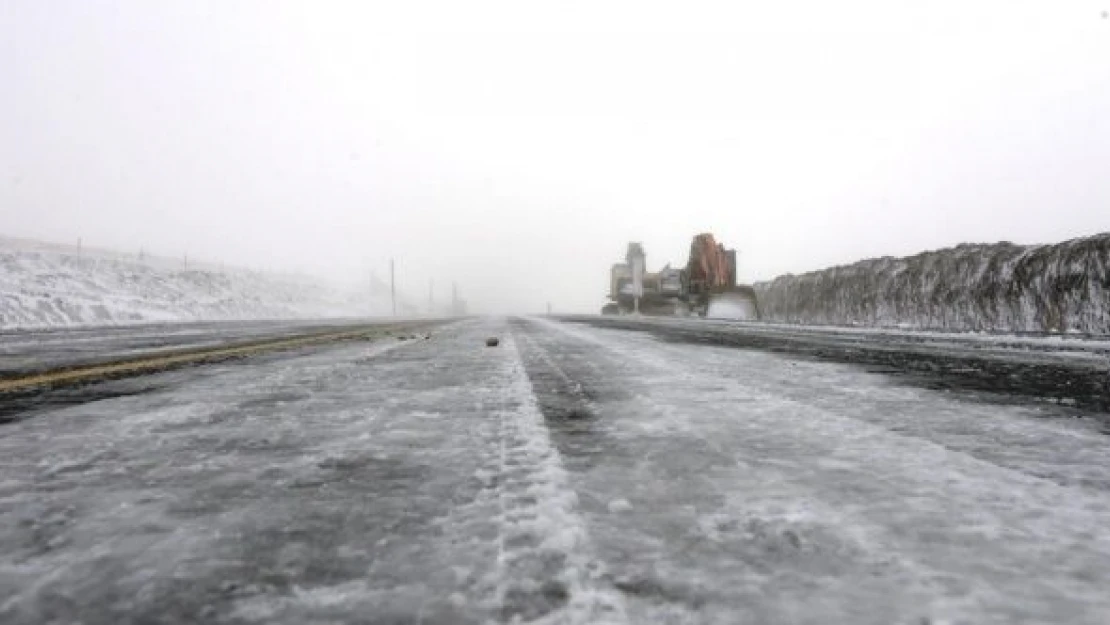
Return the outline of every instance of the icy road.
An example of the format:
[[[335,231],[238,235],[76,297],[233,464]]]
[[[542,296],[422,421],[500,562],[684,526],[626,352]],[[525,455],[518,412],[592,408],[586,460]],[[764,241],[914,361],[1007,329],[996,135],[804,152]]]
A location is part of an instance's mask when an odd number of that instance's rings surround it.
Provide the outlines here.
[[[1044,403],[1029,395],[941,385],[829,356],[846,338],[809,339],[810,351],[724,340],[755,330],[707,323],[719,338],[678,322],[636,329],[534,319],[460,321],[434,329],[430,338],[333,345],[151,375],[115,394],[90,392],[90,400],[42,409],[0,427],[0,623],[548,623],[976,623],[1110,623],[1110,439],[1090,401]],[[1065,377],[1072,370],[1085,398],[1105,371],[1098,346],[1078,354],[1035,353],[1025,359]],[[871,349],[939,363],[932,373],[966,378],[966,346],[899,347],[896,340],[871,337]],[[991,347],[988,359],[1020,361]],[[496,349],[483,346],[490,334],[503,338]],[[1018,366],[1005,379],[1031,375]]]

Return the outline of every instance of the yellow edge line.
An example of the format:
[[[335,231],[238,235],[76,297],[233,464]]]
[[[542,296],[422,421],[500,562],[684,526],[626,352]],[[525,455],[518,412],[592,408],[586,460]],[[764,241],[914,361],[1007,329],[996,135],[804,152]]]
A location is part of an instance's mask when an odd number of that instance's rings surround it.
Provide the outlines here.
[[[131,360],[85,366],[70,369],[41,372],[23,377],[0,380],[0,393],[18,391],[44,386],[57,386],[124,374],[135,375],[178,365],[256,354],[261,352],[285,349],[319,343],[368,338],[377,333],[401,329],[408,326],[386,326],[355,331],[276,339],[248,344],[204,349],[196,351],[162,356],[142,357]]]

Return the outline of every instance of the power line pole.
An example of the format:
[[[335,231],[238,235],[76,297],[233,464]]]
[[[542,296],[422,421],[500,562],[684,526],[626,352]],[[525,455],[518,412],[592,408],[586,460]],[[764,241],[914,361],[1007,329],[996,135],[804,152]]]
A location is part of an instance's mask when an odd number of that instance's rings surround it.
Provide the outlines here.
[[[394,259],[390,258],[390,278],[392,310],[392,314],[395,318],[397,314],[395,283],[395,266]]]

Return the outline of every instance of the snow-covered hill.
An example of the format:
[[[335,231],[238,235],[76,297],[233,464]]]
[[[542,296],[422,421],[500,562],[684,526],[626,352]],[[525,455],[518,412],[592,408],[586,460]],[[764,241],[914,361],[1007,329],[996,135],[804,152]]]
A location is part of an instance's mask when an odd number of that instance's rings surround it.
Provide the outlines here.
[[[764,318],[776,321],[811,324],[894,326],[927,329],[1022,332],[1074,332],[1110,335],[1110,232],[1053,245],[1023,246],[1008,243],[963,245],[902,258],[881,257],[801,275],[788,275],[755,285]]]
[[[267,274],[239,269],[225,271],[209,266],[186,269],[165,259],[139,257],[94,250],[85,250],[0,237],[0,328],[163,321],[350,317],[389,313],[389,301],[308,277]]]

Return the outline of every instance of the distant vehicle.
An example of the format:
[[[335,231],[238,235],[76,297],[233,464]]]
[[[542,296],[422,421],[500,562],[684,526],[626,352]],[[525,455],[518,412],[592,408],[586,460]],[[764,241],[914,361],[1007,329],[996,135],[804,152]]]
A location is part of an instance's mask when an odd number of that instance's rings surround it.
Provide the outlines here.
[[[615,264],[611,267],[609,302],[601,310],[602,314],[635,314],[671,316],[692,316],[739,319],[760,319],[760,314],[755,291],[750,285],[736,285],[736,252],[716,242],[715,237],[709,233],[702,233],[693,238],[687,263],[684,269],[672,268],[669,263],[656,273],[646,272],[646,256],[640,242],[628,243],[625,262]]]

